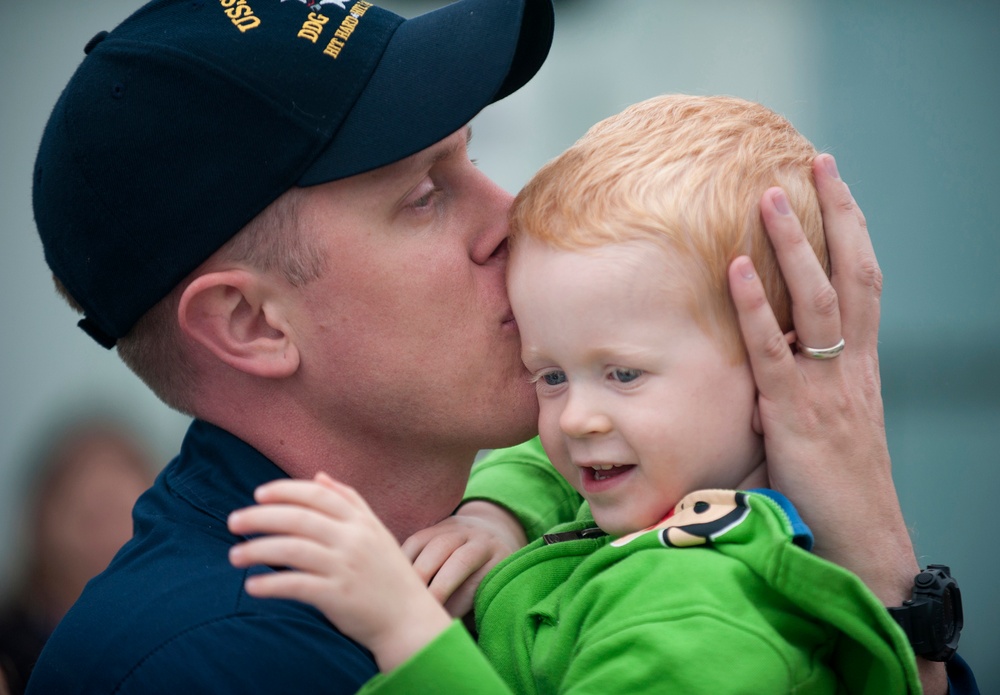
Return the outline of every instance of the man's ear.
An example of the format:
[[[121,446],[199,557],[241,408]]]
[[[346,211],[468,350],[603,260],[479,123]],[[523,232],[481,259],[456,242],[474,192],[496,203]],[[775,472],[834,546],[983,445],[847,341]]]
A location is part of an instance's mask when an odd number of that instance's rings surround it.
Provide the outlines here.
[[[178,319],[182,331],[193,340],[203,346],[227,365],[245,373],[266,378],[282,378],[294,374],[299,365],[299,352],[277,303],[273,302],[266,285],[259,276],[250,271],[238,269],[202,274],[188,284],[181,296],[178,311]]]

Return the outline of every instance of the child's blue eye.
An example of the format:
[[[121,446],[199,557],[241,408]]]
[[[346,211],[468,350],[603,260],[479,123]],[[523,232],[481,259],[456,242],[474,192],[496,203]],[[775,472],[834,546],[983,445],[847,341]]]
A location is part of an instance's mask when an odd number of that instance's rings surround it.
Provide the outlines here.
[[[611,373],[614,379],[622,383],[628,383],[637,379],[643,374],[642,370],[627,368],[617,368]]]
[[[560,385],[566,381],[566,376],[564,372],[560,371],[552,371],[546,373],[541,377],[547,385],[552,386]]]

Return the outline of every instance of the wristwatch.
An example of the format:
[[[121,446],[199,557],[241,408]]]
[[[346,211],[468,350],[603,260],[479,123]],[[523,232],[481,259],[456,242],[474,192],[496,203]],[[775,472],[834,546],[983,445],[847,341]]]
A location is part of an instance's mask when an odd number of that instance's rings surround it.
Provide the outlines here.
[[[953,655],[957,648],[963,624],[963,613],[960,590],[955,579],[951,575],[949,567],[944,565],[930,565],[915,577],[912,598],[905,601],[901,607],[892,607],[888,609],[893,618],[897,621],[907,635],[916,655],[934,661],[946,661]]]

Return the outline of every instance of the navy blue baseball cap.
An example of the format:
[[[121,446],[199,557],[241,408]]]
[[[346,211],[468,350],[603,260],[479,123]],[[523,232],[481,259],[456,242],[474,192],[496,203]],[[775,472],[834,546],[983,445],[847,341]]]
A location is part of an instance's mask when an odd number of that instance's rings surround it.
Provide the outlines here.
[[[85,312],[80,325],[103,346],[111,348],[140,317],[267,206],[291,187],[314,185],[355,175],[395,162],[434,144],[468,123],[481,109],[517,90],[537,72],[549,51],[553,28],[552,0],[463,0],[409,20],[362,0],[153,0],[109,33],[102,32],[87,45],[85,57],[56,104],[44,132],[35,166],[33,200],[36,221],[50,269]]]

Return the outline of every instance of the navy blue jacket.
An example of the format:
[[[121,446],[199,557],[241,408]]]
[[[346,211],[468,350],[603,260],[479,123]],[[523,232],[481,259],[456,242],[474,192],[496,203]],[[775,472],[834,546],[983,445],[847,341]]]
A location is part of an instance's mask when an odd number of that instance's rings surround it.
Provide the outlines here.
[[[193,695],[197,693],[353,693],[377,671],[370,653],[338,632],[317,610],[298,602],[250,597],[242,588],[247,571],[233,568],[228,561],[228,549],[241,539],[228,532],[225,519],[232,510],[253,504],[252,492],[258,485],[287,475],[253,448],[228,433],[205,422],[194,421],[179,453],[137,503],[133,512],[135,537],[119,552],[107,570],[92,581],[49,640],[30,679],[28,694],[100,693]]]

